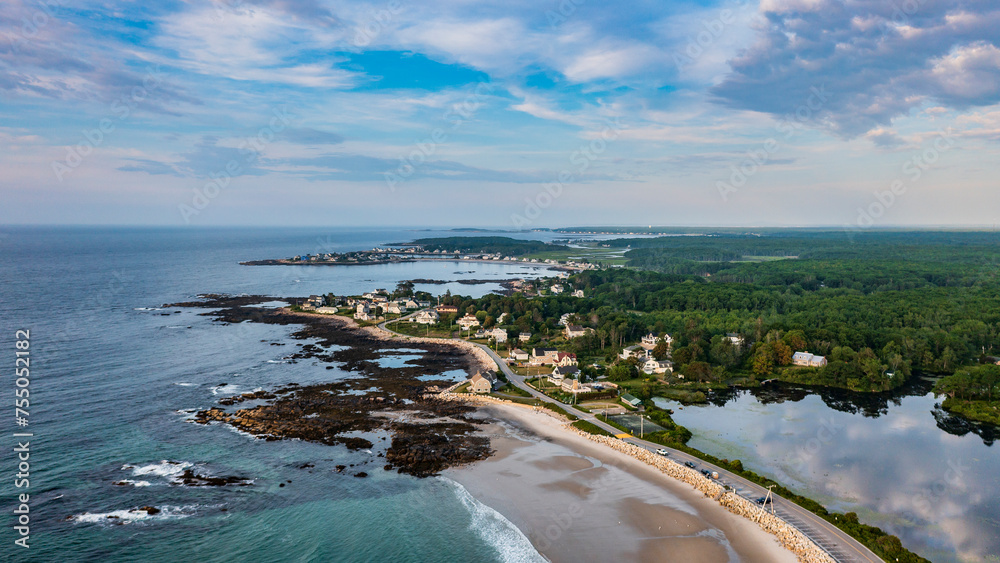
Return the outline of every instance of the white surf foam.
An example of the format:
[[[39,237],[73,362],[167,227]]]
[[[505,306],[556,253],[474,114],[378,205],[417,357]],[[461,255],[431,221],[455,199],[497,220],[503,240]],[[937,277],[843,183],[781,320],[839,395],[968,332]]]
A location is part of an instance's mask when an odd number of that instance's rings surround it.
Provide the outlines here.
[[[509,563],[546,563],[547,559],[537,552],[527,537],[512,523],[497,511],[477,500],[460,484],[448,478],[440,477],[443,481],[451,485],[460,502],[469,511],[472,521],[469,527],[499,554],[500,560]]]
[[[163,460],[159,463],[139,466],[130,465],[123,465],[122,470],[131,469],[134,476],[141,476],[150,475],[164,477],[173,477],[181,474],[186,469],[194,465],[189,462],[180,462],[167,460]]]
[[[139,508],[118,510],[100,513],[91,513],[87,512],[69,517],[71,521],[82,523],[105,524],[126,524],[143,521],[175,519],[185,518],[191,515],[189,510],[183,507],[176,507],[164,506],[159,508],[160,512],[152,515]]]
[[[226,393],[234,393],[240,386],[233,384],[224,384],[226,385],[215,386],[211,388],[212,395],[217,395],[221,392]]]

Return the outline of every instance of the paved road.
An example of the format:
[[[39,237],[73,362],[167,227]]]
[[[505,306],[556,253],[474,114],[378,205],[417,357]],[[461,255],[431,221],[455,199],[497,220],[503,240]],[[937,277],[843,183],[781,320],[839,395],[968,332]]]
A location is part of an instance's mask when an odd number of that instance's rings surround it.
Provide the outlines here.
[[[883,561],[862,544],[820,517],[791,501],[773,494],[773,508],[777,516],[795,527],[825,550],[836,560],[843,563],[875,563]],[[729,471],[677,450],[634,437],[628,437],[626,441],[653,451],[665,449],[670,457],[680,463],[691,462],[699,469],[719,472],[719,482],[732,487],[743,497],[754,500],[767,494],[768,490]],[[579,410],[545,395],[525,383],[525,378],[513,372],[501,357],[486,345],[479,345],[498,365],[510,382],[542,401],[554,403],[582,419],[590,422],[615,435],[621,434],[621,430],[613,427],[600,420],[597,415]],[[399,334],[386,328],[384,322],[378,325],[389,332]],[[409,315],[400,318],[406,319]]]

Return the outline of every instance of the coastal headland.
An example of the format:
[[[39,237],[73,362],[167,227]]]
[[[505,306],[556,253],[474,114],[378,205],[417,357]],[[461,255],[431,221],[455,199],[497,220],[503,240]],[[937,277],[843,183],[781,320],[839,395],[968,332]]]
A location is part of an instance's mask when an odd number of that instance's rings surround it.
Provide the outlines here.
[[[488,404],[447,393],[453,382],[431,376],[459,368],[470,373],[497,368],[490,356],[474,343],[427,338],[399,337],[376,326],[359,327],[351,319],[257,307],[275,297],[205,295],[202,300],[170,305],[208,309],[203,314],[223,323],[255,322],[302,326],[291,336],[312,341],[287,357],[290,362],[308,358],[337,364],[362,376],[326,384],[303,386],[295,384],[221,399],[218,406],[196,413],[194,423],[223,423],[266,440],[295,438],[354,449],[371,448],[373,442],[357,433],[390,441],[383,468],[422,477],[444,474],[467,487],[473,494],[518,524],[543,555],[554,561],[577,559],[581,553],[602,553],[608,558],[715,561],[734,555],[745,561],[829,561],[820,550],[802,537],[790,543],[780,535],[743,515],[759,519],[760,511],[751,506],[742,513],[719,503],[717,491],[702,491],[655,466],[656,459],[643,459],[643,448],[625,452],[617,439],[600,440],[572,428],[559,415],[535,413],[530,407]],[[542,517],[574,497],[579,500],[557,540],[544,532]],[[421,354],[420,359],[398,368],[382,368],[377,360],[383,350],[408,349]],[[590,495],[599,485],[602,494]],[[548,513],[534,509],[547,506]]]

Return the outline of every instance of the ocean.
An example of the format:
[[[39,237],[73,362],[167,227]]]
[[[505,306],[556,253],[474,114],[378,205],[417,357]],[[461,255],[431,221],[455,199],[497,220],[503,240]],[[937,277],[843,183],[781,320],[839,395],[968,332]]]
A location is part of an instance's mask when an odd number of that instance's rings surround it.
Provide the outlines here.
[[[409,229],[341,229],[4,227],[0,229],[0,349],[15,364],[15,330],[30,330],[30,401],[26,427],[15,426],[13,374],[3,380],[0,394],[9,410],[1,417],[4,521],[3,561],[536,561],[539,557],[524,535],[498,513],[472,498],[460,485],[443,478],[420,479],[383,470],[374,453],[296,441],[262,441],[219,425],[203,426],[185,422],[194,411],[214,406],[218,397],[295,382],[303,384],[350,376],[311,362],[292,363],[282,359],[299,343],[287,337],[294,328],[263,324],[219,325],[189,309],[162,309],[162,304],[190,300],[202,292],[306,296],[316,293],[356,294],[379,287],[392,289],[401,279],[500,279],[546,275],[545,267],[450,262],[359,267],[247,267],[238,262],[307,253],[355,250],[427,236],[451,236],[456,233]],[[242,477],[247,485],[219,487],[178,485],[175,479],[188,468],[200,475]],[[29,487],[15,488],[17,432],[30,432]],[[17,546],[16,494],[28,493],[29,549]],[[417,288],[481,296],[499,285],[437,285]],[[348,465],[352,471],[337,473],[336,465]],[[138,509],[148,505],[160,511],[153,514]]]

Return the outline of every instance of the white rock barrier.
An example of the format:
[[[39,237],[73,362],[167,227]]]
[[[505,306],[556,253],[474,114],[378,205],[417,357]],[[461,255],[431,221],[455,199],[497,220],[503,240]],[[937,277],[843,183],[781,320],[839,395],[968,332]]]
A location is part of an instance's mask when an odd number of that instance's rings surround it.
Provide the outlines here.
[[[760,506],[730,491],[726,491],[723,486],[712,480],[706,478],[699,472],[646,449],[613,437],[595,435],[570,426],[571,430],[580,435],[637,459],[680,481],[687,483],[714,500],[731,512],[756,522],[763,530],[776,536],[782,545],[797,556],[799,561],[805,563],[836,563],[834,559],[814,542],[797,529],[776,516],[763,510]]]
[[[797,559],[803,563],[837,563],[834,559],[814,542],[797,529],[778,517],[765,511],[758,505],[730,491],[725,490],[723,486],[712,480],[705,478],[700,472],[682,465],[670,459],[615,437],[601,436],[589,433],[567,424],[567,428],[581,436],[630,456],[656,468],[671,477],[690,485],[731,512],[755,522],[765,531],[777,537],[781,545],[796,555]],[[472,394],[440,393],[441,400],[475,403],[486,405],[497,404],[528,406],[495,397]],[[545,408],[535,409],[545,412],[565,421],[565,418]]]

